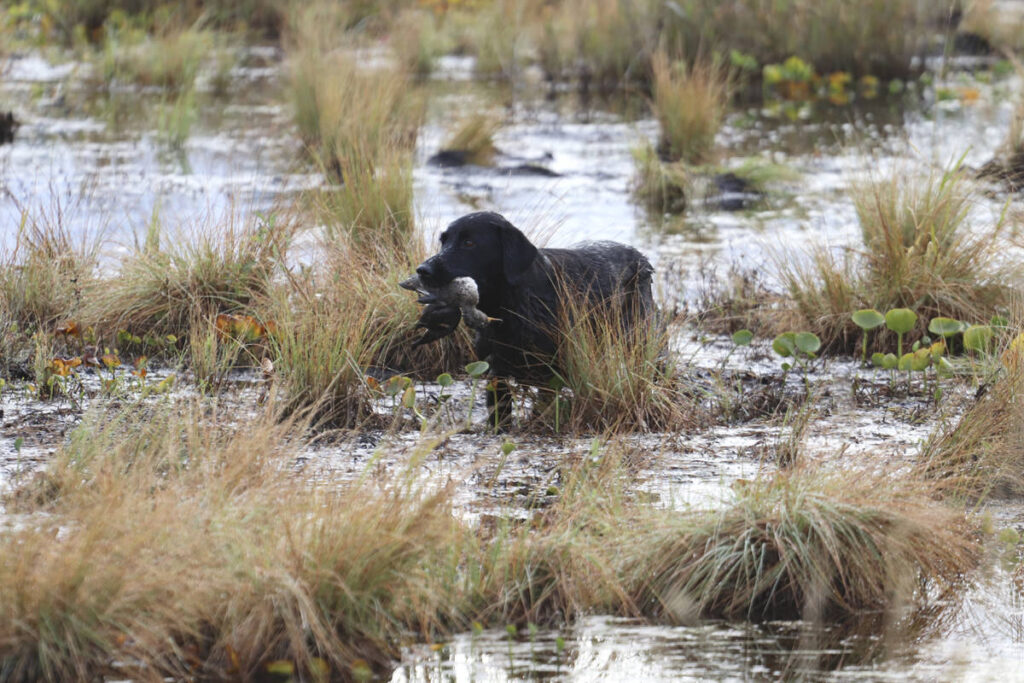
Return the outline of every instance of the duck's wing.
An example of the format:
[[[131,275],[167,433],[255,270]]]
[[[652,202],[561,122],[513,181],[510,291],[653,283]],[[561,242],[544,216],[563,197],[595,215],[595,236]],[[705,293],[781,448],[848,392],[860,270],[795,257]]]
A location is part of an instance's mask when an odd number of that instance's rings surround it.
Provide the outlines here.
[[[453,333],[461,320],[462,314],[461,310],[457,307],[448,306],[441,303],[435,303],[427,306],[423,311],[416,325],[417,328],[426,328],[426,333],[415,342],[414,348],[427,343],[440,339]]]

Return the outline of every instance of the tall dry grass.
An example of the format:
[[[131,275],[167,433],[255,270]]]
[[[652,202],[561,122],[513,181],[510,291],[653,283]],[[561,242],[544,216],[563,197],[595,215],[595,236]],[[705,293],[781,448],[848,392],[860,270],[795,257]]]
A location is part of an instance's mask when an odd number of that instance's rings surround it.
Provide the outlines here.
[[[662,3],[648,1],[624,2],[617,0],[563,0],[541,17],[541,26],[536,30],[540,65],[553,80],[576,80],[581,87],[608,90],[649,83],[650,77],[650,58],[659,44],[663,14]]]
[[[849,317],[856,310],[869,307],[884,311],[898,307],[910,308],[919,315],[919,334],[923,334],[931,318],[941,316],[972,322],[986,322],[995,314],[1008,310],[1018,295],[1023,270],[1014,261],[1002,258],[1010,236],[1005,214],[993,219],[972,211],[979,205],[973,187],[958,163],[924,176],[896,168],[891,176],[855,185],[850,189],[862,231],[863,246],[840,257],[822,246],[811,250],[809,263],[787,259],[779,262],[782,280],[793,303],[791,324],[817,333],[828,348],[851,350],[861,333]]]
[[[472,356],[468,335],[464,330],[432,344],[413,349],[412,344],[420,335],[415,326],[420,310],[413,295],[398,286],[425,256],[420,245],[397,251],[382,243],[371,253],[365,245],[356,244],[341,236],[321,242],[322,267],[289,276],[288,282],[271,290],[264,308],[277,327],[271,346],[271,357],[282,384],[283,398],[290,411],[313,407],[319,423],[337,426],[355,426],[369,417],[371,404],[377,395],[366,373],[373,367],[386,374],[400,372],[433,380],[439,373],[456,371]]]
[[[660,126],[659,154],[668,161],[682,160],[692,164],[705,163],[711,159],[715,136],[722,123],[730,95],[730,78],[726,69],[704,62],[688,63],[673,60],[663,51],[659,51],[651,59],[653,109]]]
[[[154,86],[180,91],[187,91],[194,87],[196,79],[203,64],[215,48],[217,40],[213,32],[195,27],[182,28],[169,24],[153,35],[140,34],[125,27],[118,30],[108,30],[102,51],[97,57],[99,74],[105,84],[112,85],[136,84],[142,86]]]
[[[315,161],[338,187],[313,194],[313,205],[318,207],[322,221],[370,245],[383,238],[396,249],[405,246],[413,232],[412,184],[411,177],[412,157],[418,130],[424,116],[424,101],[412,87],[406,72],[388,65],[372,68],[360,63],[355,51],[361,45],[346,30],[351,17],[345,5],[317,3],[302,8],[285,44],[289,67],[289,89],[300,134]]]
[[[282,419],[277,410],[232,421],[206,405],[164,402],[90,413],[37,477],[21,482],[4,502],[19,520],[0,531],[0,674],[12,681],[86,679],[101,675],[137,678],[259,678],[271,663],[307,678],[354,678],[384,674],[403,643],[433,639],[473,623],[558,623],[597,611],[672,621],[721,614],[751,618],[847,616],[866,608],[925,607],[973,566],[976,551],[962,516],[934,501],[930,485],[876,471],[803,469],[735,485],[734,496],[720,510],[675,510],[645,506],[636,499],[626,453],[616,448],[600,449],[565,468],[559,500],[528,524],[509,520],[473,528],[453,513],[451,489],[426,485],[411,471],[389,483],[369,477],[350,484],[307,475],[295,467],[305,450],[306,419]]]
[[[31,3],[36,16],[44,19],[39,23],[68,44],[84,39],[94,41],[103,39],[111,22],[130,23],[148,31],[158,32],[170,26],[188,26],[200,21],[210,28],[222,31],[234,31],[271,39],[279,35],[293,4],[291,0],[193,0],[170,4],[157,0],[49,0]]]
[[[553,362],[556,386],[568,389],[570,394],[566,408],[552,403],[544,412],[544,420],[561,430],[567,428],[571,431],[671,431],[695,427],[701,420],[701,411],[696,402],[682,392],[674,364],[667,350],[670,332],[657,310],[644,311],[639,303],[623,293],[599,305],[581,299],[577,284],[562,283],[559,298],[562,304],[554,337],[560,341]]]
[[[91,290],[82,312],[83,321],[110,332],[126,330],[136,335],[172,335],[187,339],[194,321],[214,319],[219,313],[253,312],[252,304],[267,291],[275,272],[285,260],[294,228],[285,217],[268,217],[229,215],[218,221],[201,221],[191,228],[183,226],[176,232],[166,230],[160,218],[154,217],[143,240],[121,259],[118,277],[103,280]]]
[[[52,210],[22,211],[20,221],[14,232],[13,242],[0,257],[0,314],[8,324],[15,325],[20,332],[30,334],[40,330],[50,333],[57,324],[74,316],[83,304],[83,292],[87,292],[98,275],[97,268],[103,245],[102,231],[72,227],[66,221],[65,209],[58,204]]]
[[[349,17],[343,6],[316,2],[302,10],[285,44],[289,71],[289,91],[301,137],[321,164],[338,179],[350,168],[374,167],[378,154],[395,149],[412,150],[423,114],[422,103],[412,90],[405,74],[399,70],[387,67],[370,68],[360,64],[354,50],[360,46],[345,30]]]
[[[394,253],[410,249],[417,239],[413,201],[412,157],[407,151],[391,150],[379,153],[374,165],[347,166],[341,170],[341,185],[306,192],[305,201],[312,207],[313,213],[335,239],[341,239],[363,247],[369,255],[381,246]]]
[[[6,680],[82,680],[103,673],[148,680],[155,676],[249,679],[266,675],[266,664],[284,659],[304,677],[350,678],[386,667],[397,653],[398,644],[411,636],[425,638],[446,619],[455,604],[455,568],[466,531],[451,514],[447,492],[416,488],[318,485],[292,473],[291,462],[301,444],[301,424],[270,414],[227,427],[202,407],[164,406],[90,415],[37,480],[25,485],[12,502],[25,515],[23,524],[0,531],[0,668]]]
[[[944,3],[922,3],[915,0],[871,0],[854,4],[841,0],[682,0],[664,12],[662,39],[673,45],[682,45],[691,60],[703,52],[727,55],[733,49],[754,57],[759,64],[781,63],[794,54],[814,66],[818,72],[849,71],[859,75],[871,74],[880,78],[907,77],[915,68],[914,58],[923,56],[933,35],[950,10]]]
[[[636,169],[631,186],[632,195],[650,211],[660,213],[682,213],[687,207],[689,193],[693,185],[690,174],[682,162],[663,162],[654,147],[648,143],[636,149],[633,153]]]
[[[965,573],[975,565],[978,553],[963,512],[934,501],[935,486],[917,479],[885,472],[798,466],[768,477],[734,483],[734,496],[722,509],[699,514],[661,515],[651,525],[652,538],[642,548],[647,554],[635,558],[634,572],[646,578],[638,602],[643,610],[683,624],[701,616],[722,616],[730,618],[830,620],[863,610],[886,610],[908,604],[926,606],[934,597],[954,593]]]
[[[1019,446],[1024,434],[1024,408],[1021,401],[1024,388],[1024,370],[1018,345],[1004,352],[1004,367],[1001,374],[955,422],[941,425],[923,445],[919,460],[920,475],[935,481],[950,494],[969,500],[977,500],[992,496],[1019,495],[1024,489],[1024,457]]]
[[[474,113],[462,120],[445,141],[442,146],[443,150],[456,152],[462,155],[466,163],[486,166],[491,164],[497,151],[494,141],[494,135],[501,126],[501,121],[496,117],[487,113]]]

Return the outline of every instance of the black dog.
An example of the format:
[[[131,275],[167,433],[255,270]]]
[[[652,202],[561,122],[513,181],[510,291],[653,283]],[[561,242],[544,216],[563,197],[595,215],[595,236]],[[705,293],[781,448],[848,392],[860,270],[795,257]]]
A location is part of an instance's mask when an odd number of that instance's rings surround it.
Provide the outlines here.
[[[609,304],[621,307],[618,315],[626,329],[655,311],[651,287],[653,269],[649,261],[635,248],[612,242],[585,243],[569,249],[536,248],[524,234],[500,215],[489,211],[469,214],[451,223],[441,235],[441,251],[421,264],[416,271],[423,285],[438,288],[458,277],[467,276],[475,280],[479,293],[479,310],[495,320],[478,332],[475,344],[476,356],[488,362],[496,378],[510,378],[529,383],[544,383],[552,377],[558,340],[553,337],[563,308],[561,299],[568,295],[577,296],[583,305],[569,310],[590,310]],[[492,424],[505,423],[511,415],[511,401],[507,386],[499,381],[497,392],[487,392]]]

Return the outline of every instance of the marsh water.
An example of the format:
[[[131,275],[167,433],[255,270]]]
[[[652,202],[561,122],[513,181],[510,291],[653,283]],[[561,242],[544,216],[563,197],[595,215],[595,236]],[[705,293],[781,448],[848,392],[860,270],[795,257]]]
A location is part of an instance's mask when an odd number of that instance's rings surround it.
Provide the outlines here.
[[[710,196],[679,217],[652,216],[630,198],[634,147],[658,132],[642,101],[602,100],[536,86],[512,89],[471,81],[467,60],[448,57],[425,87],[432,90],[427,121],[421,131],[414,174],[417,220],[430,238],[451,219],[472,210],[495,209],[548,245],[559,246],[586,239],[611,239],[633,244],[650,256],[660,272],[659,295],[667,308],[693,305],[710,271],[755,270],[772,286],[776,260],[798,258],[814,243],[841,249],[860,239],[856,216],[845,190],[851,182],[899,165],[941,168],[955,158],[975,167],[990,159],[1007,132],[1016,79],[991,76],[983,64],[953,68],[939,80],[965,96],[939,99],[929,87],[843,106],[815,103],[787,113],[759,102],[731,113],[719,138],[725,168],[755,159],[788,168],[764,199],[740,211],[724,211]],[[103,232],[107,266],[141,237],[155,215],[170,228],[199,229],[213,216],[243,219],[285,204],[322,179],[305,159],[281,90],[282,57],[275,49],[250,49],[232,73],[233,86],[226,95],[200,87],[200,115],[180,150],[166,144],[154,122],[167,103],[162,92],[133,89],[96,92],[84,63],[52,63],[38,54],[13,54],[0,64],[0,111],[13,109],[22,123],[14,142],[0,147],[0,246],[11,248],[23,210],[43,212],[82,237]],[[936,602],[933,615],[867,615],[851,624],[703,622],[666,628],[596,614],[559,630],[457,633],[439,646],[410,645],[394,673],[393,681],[486,680],[772,680],[776,679],[1021,680],[1024,651],[1024,600],[1001,548],[992,549],[989,565],[954,599]],[[506,436],[452,433],[438,447],[410,427],[395,433],[374,432],[308,449],[301,466],[321,477],[386,476],[414,463],[433,477],[455,482],[460,510],[468,516],[521,514],[558,484],[559,462],[595,456],[595,440],[521,434],[510,455],[501,453]],[[849,359],[817,364],[809,377],[822,391],[804,441],[808,456],[825,460],[856,456],[886,462],[912,457],[922,440],[973,400],[974,386],[952,391],[938,408],[927,395],[885,398],[886,381]],[[684,434],[624,437],[640,489],[655,505],[721,505],[737,479],[750,479],[771,469],[763,454],[790,427],[766,415]],[[0,485],[43,463],[78,420],[82,406],[39,402],[10,387],[0,394]],[[727,368],[754,401],[760,378],[780,376],[778,360],[762,345],[736,351],[730,341],[683,328],[674,341],[678,362],[698,386],[715,370]],[[437,168],[426,163],[463,112],[492,109],[505,121],[495,139],[501,153],[494,168]],[[224,400],[251,410],[259,390],[260,378],[241,373]],[[1024,506],[994,503],[985,512],[1001,527],[1024,528]],[[449,390],[463,414],[473,390],[461,383]],[[996,192],[982,212],[1000,213],[1007,198]],[[428,383],[417,389],[427,402],[443,390]],[[777,393],[798,392],[801,380],[794,375]],[[525,163],[551,173],[515,173]]]

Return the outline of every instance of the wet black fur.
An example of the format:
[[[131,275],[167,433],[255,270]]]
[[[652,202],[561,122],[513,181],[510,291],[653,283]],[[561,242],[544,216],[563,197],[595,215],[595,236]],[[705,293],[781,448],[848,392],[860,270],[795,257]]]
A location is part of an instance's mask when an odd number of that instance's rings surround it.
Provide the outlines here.
[[[619,307],[619,317],[626,328],[655,311],[651,286],[653,269],[647,258],[634,248],[613,242],[584,243],[568,249],[536,248],[522,232],[496,212],[477,212],[458,218],[441,234],[441,251],[417,267],[417,273],[424,285],[437,288],[457,277],[470,276],[477,282],[480,296],[479,309],[489,316],[500,320],[478,333],[475,345],[476,357],[488,361],[493,375],[530,383],[543,383],[551,378],[558,341],[555,337],[564,296],[568,293],[586,299],[585,311],[608,305]],[[498,420],[508,419],[508,397],[498,396]]]

